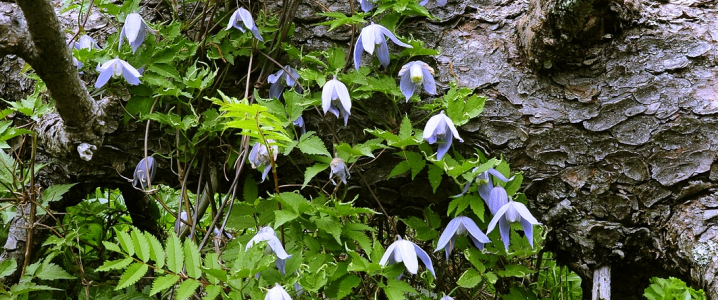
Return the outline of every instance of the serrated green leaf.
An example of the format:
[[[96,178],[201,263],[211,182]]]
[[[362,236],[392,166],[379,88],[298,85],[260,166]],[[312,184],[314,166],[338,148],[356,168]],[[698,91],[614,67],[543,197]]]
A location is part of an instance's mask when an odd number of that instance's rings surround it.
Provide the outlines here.
[[[313,155],[321,155],[331,157],[331,155],[324,144],[322,140],[318,137],[314,136],[314,132],[310,131],[305,134],[301,137],[297,146],[302,153]]]
[[[71,184],[65,184],[53,185],[49,187],[45,190],[43,192],[42,198],[44,203],[52,202],[56,201],[61,200],[64,194],[69,191],[70,188],[78,183],[73,183]]]
[[[164,249],[161,244],[159,240],[153,235],[146,231],[144,234],[147,241],[149,241],[150,247],[150,257],[156,264],[156,268],[163,268],[165,261],[165,254]]]
[[[400,126],[400,130],[398,136],[399,140],[404,140],[411,139],[412,137],[413,128],[411,122],[408,117],[408,116],[405,115]]]
[[[206,300],[214,300],[219,296],[222,291],[222,287],[221,286],[213,285],[209,285],[204,288],[206,295],[201,299]]]
[[[134,261],[131,257],[127,257],[124,259],[117,260],[111,261],[105,261],[102,266],[96,269],[96,272],[105,272],[107,271],[123,269],[129,265]]]
[[[408,161],[404,160],[395,166],[387,177],[387,179],[389,179],[396,176],[404,173],[410,170],[412,168],[411,167]]]
[[[436,193],[436,191],[440,184],[444,173],[443,169],[435,165],[429,165],[428,170],[428,177],[433,190],[433,193]]]
[[[303,188],[319,173],[323,171],[329,167],[329,164],[320,163],[316,163],[316,164],[312,166],[307,168],[305,172],[304,181],[302,187]]]
[[[156,73],[162,76],[171,78],[178,81],[181,81],[180,75],[176,68],[173,66],[169,64],[165,64],[159,63],[161,64],[154,64],[149,67],[148,70]]]
[[[276,210],[275,213],[275,218],[274,227],[275,229],[286,223],[291,221],[297,218],[298,216],[297,214],[289,210]]]
[[[150,293],[150,297],[151,296],[158,293],[163,291],[171,287],[176,284],[179,280],[181,278],[177,275],[171,274],[163,276],[159,277],[158,277],[153,281],[152,286]]]
[[[442,226],[441,225],[441,217],[437,213],[432,210],[431,211],[431,206],[427,206],[424,210],[424,214],[428,224],[430,228],[437,229]]]
[[[330,70],[334,69],[335,70],[341,70],[345,67],[346,59],[345,50],[340,47],[333,47],[326,51],[325,50],[325,54]]]
[[[348,274],[341,279],[338,290],[337,295],[337,299],[343,299],[352,293],[353,288],[358,287],[361,282],[361,278],[356,275],[352,274]]]
[[[324,217],[314,220],[314,221],[318,228],[330,234],[334,237],[338,244],[342,244],[340,237],[342,230],[342,224],[337,220],[333,217],[326,216],[328,217]]]
[[[122,252],[120,248],[117,244],[110,242],[106,241],[102,241],[103,245],[104,245],[105,249],[115,252],[119,253],[123,253]]]
[[[258,197],[258,191],[257,182],[251,177],[253,176],[247,176],[244,183],[243,193],[244,201],[249,203],[253,203]]]
[[[47,258],[36,273],[36,277],[45,280],[68,279],[76,279],[76,277],[70,274],[61,267],[53,263],[49,263]]]
[[[149,267],[145,264],[141,263],[135,263],[130,265],[120,278],[117,286],[115,289],[115,291],[121,290],[134,284],[142,278],[147,272]]]
[[[185,300],[190,298],[194,293],[197,288],[199,288],[200,284],[198,281],[192,280],[185,280],[177,289],[176,299],[181,300]]]
[[[472,288],[479,284],[480,283],[482,279],[481,274],[476,271],[475,269],[471,268],[464,272],[457,282],[457,286],[458,285],[464,288]]]
[[[132,239],[130,235],[131,234],[126,233],[126,232],[115,229],[116,233],[117,233],[117,237],[123,250],[130,256],[134,256],[134,247]]]
[[[167,266],[169,270],[175,273],[181,273],[184,261],[184,256],[182,246],[179,240],[176,235],[172,232],[166,242],[165,248],[166,250]]]
[[[198,279],[202,275],[201,268],[201,257],[200,252],[198,246],[194,242],[189,239],[185,239],[184,244],[185,265],[185,269],[188,276],[192,278]]]
[[[515,174],[513,180],[512,180],[506,184],[505,189],[507,193],[508,196],[511,197],[516,194],[520,188],[523,180],[523,178],[522,174]]]
[[[16,271],[17,267],[17,263],[15,259],[10,258],[0,262],[0,278],[8,276],[12,274]]]
[[[415,152],[405,151],[406,158],[409,164],[412,171],[412,181],[418,173],[426,166],[426,161],[421,154]]]
[[[133,242],[133,246],[136,252],[138,258],[144,262],[147,262],[150,258],[150,244],[143,233],[137,228],[133,228],[131,235]]]
[[[360,231],[349,230],[345,230],[344,235],[355,242],[359,245],[361,249],[365,251],[365,253],[370,254],[372,250],[371,247],[371,242],[368,236],[364,233]]]

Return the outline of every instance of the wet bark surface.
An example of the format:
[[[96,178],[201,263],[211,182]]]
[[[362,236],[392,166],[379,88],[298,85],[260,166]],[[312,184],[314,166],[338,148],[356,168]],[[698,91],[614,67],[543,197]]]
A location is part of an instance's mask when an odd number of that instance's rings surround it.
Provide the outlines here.
[[[488,97],[483,115],[459,129],[465,143],[456,147],[469,153],[474,147],[483,149],[491,156],[504,155],[515,169],[522,170],[530,209],[550,229],[547,246],[558,259],[581,275],[590,291],[592,271],[601,266],[611,265],[613,298],[638,298],[652,276],[676,276],[706,290],[711,298],[718,298],[718,244],[718,198],[715,187],[718,177],[718,166],[714,165],[718,143],[718,66],[718,11],[714,2],[695,0],[672,1],[553,1],[553,7],[524,0],[481,0],[477,1],[450,1],[446,7],[437,8],[432,0],[428,7],[440,20],[413,19],[399,27],[398,34],[415,37],[443,50],[439,56],[425,59],[437,72],[437,83],[446,89],[452,80]],[[109,135],[89,165],[75,157],[58,163],[56,157],[40,157],[57,163],[47,181],[110,179],[119,184],[118,170],[127,176],[140,156],[143,126],[130,124]],[[390,212],[410,212],[412,207],[423,208],[425,203],[446,203],[456,189],[445,181],[435,195],[430,191],[424,174],[412,182],[406,178],[384,181],[397,160],[387,154],[360,171]],[[352,35],[346,27],[327,33],[327,26],[314,26],[324,8],[311,1],[299,3],[295,20],[298,24],[293,40],[304,45],[304,50],[325,49],[336,43],[347,48]],[[24,93],[30,88],[26,79],[6,75],[0,97],[10,100],[19,99],[6,93]],[[350,126],[338,131],[344,140],[362,140],[362,116],[351,115]],[[169,153],[170,136],[150,142],[151,152]],[[566,7],[587,7],[584,14],[569,18],[557,18]],[[352,12],[347,2],[321,1],[331,11]],[[556,24],[578,18],[580,27],[556,29]],[[0,70],[15,62],[6,56]],[[361,193],[367,204],[373,202],[366,190]],[[364,186],[355,175],[349,185]],[[318,117],[310,115],[308,123],[320,124]],[[329,137],[321,127],[312,128]],[[158,169],[170,170],[167,164]]]

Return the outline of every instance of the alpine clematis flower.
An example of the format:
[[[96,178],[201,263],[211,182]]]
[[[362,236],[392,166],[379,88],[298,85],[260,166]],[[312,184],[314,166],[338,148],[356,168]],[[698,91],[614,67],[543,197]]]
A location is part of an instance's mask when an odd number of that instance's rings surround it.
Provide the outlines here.
[[[250,153],[248,158],[253,169],[263,166],[264,168],[262,175],[262,182],[265,180],[268,173],[271,169],[271,165],[270,154],[266,146],[260,142],[256,142],[253,147]],[[278,146],[271,146],[271,151],[273,156],[273,160],[276,161],[278,152]],[[273,143],[273,140],[269,139],[268,138],[267,143]]]
[[[136,51],[143,42],[145,38],[146,31],[148,31],[152,34],[155,34],[155,31],[148,26],[141,16],[137,13],[132,13],[127,16],[119,37],[119,44],[118,51],[120,50],[122,45],[123,37],[127,38],[127,39],[130,44],[133,53],[137,52]]]
[[[279,99],[285,87],[294,87],[296,84],[296,80],[299,80],[299,75],[296,70],[286,65],[285,69],[280,69],[280,70],[274,74],[269,75],[268,80],[271,84],[269,94],[270,98],[274,98]],[[286,69],[289,73],[285,72]]]
[[[225,30],[228,30],[233,27],[241,31],[241,32],[245,32],[245,28],[250,30],[253,34],[256,39],[263,41],[263,39],[256,25],[250,12],[246,9],[240,7],[233,13]]]
[[[469,237],[473,242],[477,248],[482,249],[484,248],[484,244],[492,242],[478,227],[472,219],[464,216],[460,216],[451,220],[440,237],[435,252],[445,248],[445,252],[447,261],[454,246],[457,236],[467,233]]]
[[[525,205],[517,201],[509,200],[508,203],[504,204],[495,214],[488,227],[487,232],[490,233],[495,227],[498,222],[501,238],[505,245],[506,250],[508,251],[510,236],[510,222],[520,222],[526,236],[532,248],[533,246],[533,225],[540,224],[531,214]]]
[[[78,39],[74,44],[74,48],[79,50],[82,49],[90,49],[90,50],[94,48],[99,49],[101,49],[97,43],[95,39],[87,35],[83,35],[78,38]]]
[[[423,84],[424,90],[431,95],[436,95],[436,85],[433,76],[435,71],[427,64],[420,61],[413,61],[404,65],[401,69],[398,74],[401,77],[400,86],[402,93],[405,95],[407,103],[417,89],[417,87]]]
[[[437,0],[437,5],[440,7],[442,7],[446,5],[448,1],[449,0]],[[428,2],[430,0],[423,0],[418,3],[422,6],[425,6]]]
[[[325,83],[322,93],[322,106],[325,116],[329,111],[339,119],[339,113],[341,113],[344,119],[345,126],[347,125],[350,114],[351,106],[351,99],[347,88],[345,84],[335,78]]]
[[[142,75],[133,67],[125,61],[118,58],[116,58],[106,62],[100,66],[99,63],[96,69],[100,74],[96,82],[95,87],[97,89],[101,88],[108,82],[111,77],[116,77],[123,76],[127,82],[132,85],[139,85],[140,81],[139,79]]]
[[[348,168],[344,160],[338,157],[333,159],[330,163],[330,168],[331,170],[330,175],[330,179],[332,183],[336,186],[337,184],[334,180],[335,177],[341,181],[346,185],[347,181],[346,181],[350,176]]]
[[[276,283],[275,287],[271,288],[268,292],[265,298],[265,300],[291,300],[291,298],[288,293],[284,290],[282,286],[277,283]]]
[[[507,191],[501,186],[497,186],[492,188],[488,198],[485,201],[492,215],[496,215],[499,209],[509,202]]]
[[[403,240],[400,235],[397,240],[389,246],[379,262],[380,265],[385,266],[392,263],[403,262],[408,271],[412,274],[417,274],[418,268],[418,264],[417,255],[425,265],[427,269],[431,272],[434,277],[436,277],[431,260],[427,253],[417,245],[407,240]]]
[[[300,136],[306,133],[306,127],[302,116],[300,115],[296,120],[292,121],[292,124],[296,127],[300,129]]]
[[[140,161],[137,165],[135,170],[133,174],[133,186],[138,187],[138,183],[143,190],[150,186],[152,180],[156,172],[156,165],[155,161],[153,157],[149,156],[140,160]]]
[[[427,123],[423,132],[423,137],[429,144],[433,144],[439,141],[439,145],[437,153],[437,160],[441,160],[448,151],[451,145],[453,138],[456,137],[459,141],[463,143],[463,139],[459,135],[451,119],[444,114],[442,110],[441,113],[430,118]]]
[[[248,243],[245,249],[246,252],[250,248],[256,243],[263,241],[267,241],[267,243],[273,252],[277,255],[277,259],[274,263],[283,275],[285,274],[285,268],[286,260],[292,256],[292,255],[287,254],[281,243],[277,237],[274,230],[270,227],[262,227],[259,231]]]
[[[445,295],[439,300],[453,300],[455,299],[447,295]]]
[[[362,11],[367,12],[373,9],[375,6],[374,0],[358,0],[360,4]]]
[[[73,56],[72,58],[73,60],[73,64],[78,70],[84,67],[84,63],[78,60]],[[79,72],[79,74],[83,74],[83,72]]]
[[[454,196],[456,198],[464,195],[469,189],[472,183],[475,182],[479,185],[477,186],[480,197],[488,204],[488,200],[491,192],[494,186],[490,175],[494,176],[501,181],[506,182],[513,180],[514,177],[509,178],[505,178],[500,172],[492,168],[488,169],[490,170],[485,171],[468,181],[467,182],[462,191],[461,194]],[[472,172],[474,172],[479,168],[474,168]]]
[[[362,54],[365,50],[372,56],[376,47],[377,57],[382,65],[386,68],[390,62],[390,58],[388,48],[386,41],[386,37],[388,37],[397,45],[408,48],[413,48],[411,45],[404,43],[397,39],[395,35],[386,28],[380,25],[371,23],[372,24],[362,29],[362,30],[357,40],[354,51],[354,59],[355,67],[358,71]]]

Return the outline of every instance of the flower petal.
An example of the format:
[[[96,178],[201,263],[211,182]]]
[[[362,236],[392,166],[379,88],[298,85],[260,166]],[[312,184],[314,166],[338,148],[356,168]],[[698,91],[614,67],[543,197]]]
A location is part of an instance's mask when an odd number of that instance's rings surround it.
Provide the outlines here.
[[[400,241],[396,241],[397,245],[395,255],[395,259],[398,261],[403,261],[403,262],[407,269],[411,274],[417,274],[418,270],[418,265],[417,254],[415,249],[415,245],[411,242],[407,240]]]
[[[363,29],[360,35],[362,36],[361,42],[364,50],[365,51],[370,54],[373,54],[374,52],[375,45],[374,41],[375,31],[376,26],[381,26],[379,25],[372,24],[370,25],[369,25]]]
[[[424,6],[428,3],[428,0],[423,0],[419,2],[419,5]]]
[[[140,47],[144,40],[146,35],[146,25],[143,23],[140,28],[140,30],[136,38],[133,42],[130,43],[131,48],[134,54],[139,47]]]
[[[125,36],[131,44],[137,39],[139,33],[142,28],[143,22],[142,17],[137,13],[132,13],[127,16],[123,27],[123,31],[125,34]]]
[[[119,41],[118,50],[119,51],[121,50],[122,42],[123,42],[123,38],[126,34],[125,29],[125,27],[123,26],[120,33],[119,37]]]
[[[326,82],[323,88],[322,93],[321,100],[322,98],[322,107],[325,114],[329,111],[331,104],[332,98],[332,94],[334,93],[336,82],[339,82],[335,79],[333,79],[327,82]]]
[[[526,237],[528,239],[529,243],[533,249],[533,224],[529,221],[525,219],[521,219],[520,223],[521,223],[523,229]]]
[[[267,163],[265,167],[262,174],[262,182],[265,181],[266,178],[268,174],[271,169],[271,163]]]
[[[125,61],[123,60],[118,59],[119,63],[122,64],[123,70],[123,77],[124,75],[124,70],[127,70],[130,74],[136,78],[142,77],[141,76],[141,74],[135,68]]]
[[[437,151],[437,160],[441,160],[443,157],[448,151],[449,150],[452,143],[453,137],[448,134],[444,134],[439,136],[441,140],[439,141],[439,145]]]
[[[110,68],[108,68],[103,70],[102,71],[98,66],[98,70],[101,70],[101,72],[95,84],[95,88],[98,89],[104,86],[109,80],[112,76],[114,71]]]
[[[405,72],[401,77],[400,84],[400,88],[402,92],[402,94],[406,97],[406,101],[407,103],[412,96],[413,96],[416,86],[414,82],[411,79],[409,72]]]
[[[534,224],[541,224],[530,212],[527,208],[523,203],[517,202],[514,201],[514,207],[518,212],[522,218],[523,219],[527,220],[529,223]]]
[[[362,10],[365,12],[367,12],[371,10],[375,7],[374,3],[370,0],[359,0],[360,5]]]
[[[254,26],[256,28],[255,23],[251,14],[248,10],[242,7],[238,8],[237,13],[242,21],[244,27],[251,30]]]
[[[364,50],[362,40],[362,35],[361,32],[357,39],[354,49],[353,57],[356,70],[358,71],[360,66],[361,57]]]
[[[467,217],[462,217],[461,222],[464,226],[471,237],[475,238],[475,242],[476,241],[483,243],[490,243],[491,241],[479,228],[473,220]],[[479,247],[478,244],[477,247]]]
[[[414,247],[415,252],[418,257],[425,265],[427,269],[431,272],[435,279],[437,277],[436,276],[431,259],[425,251],[417,245],[411,243]],[[406,260],[405,263],[406,265]]]
[[[380,63],[384,68],[388,67],[388,66],[390,62],[390,56],[389,52],[388,47],[385,40],[382,37],[382,42],[378,44],[377,45],[376,54],[378,59]]]
[[[499,221],[499,226],[501,238],[505,246],[506,251],[508,252],[509,245],[510,241],[510,225],[506,218],[501,218]]]
[[[392,258],[393,256],[393,254],[392,254],[396,247],[397,243],[398,242],[394,242],[387,248],[379,263],[382,266],[386,266],[387,263],[391,256]]]
[[[487,234],[488,234],[493,231],[493,230],[497,224],[501,219],[505,219],[503,216],[506,211],[507,209],[508,211],[508,202],[507,204],[501,207],[494,215],[488,226],[487,230]]]
[[[490,168],[490,169],[485,172],[487,172],[494,176],[498,179],[504,182],[507,182],[514,179],[513,175],[512,177],[507,179],[503,174],[493,168]]]
[[[284,89],[284,85],[279,81],[277,82],[273,82],[270,87],[269,96],[271,98],[279,99],[281,96]]]
[[[506,190],[500,186],[495,186],[491,191],[487,204],[492,214],[497,215],[501,208],[505,207],[508,203],[508,196]],[[508,211],[508,206],[507,209]]]
[[[423,67],[422,68],[423,80],[423,84],[424,90],[428,93],[432,95],[436,95],[436,85],[433,76],[429,70]]]
[[[448,1],[449,0],[437,0],[437,3],[439,7],[442,7],[446,5]]]
[[[436,135],[435,133],[436,129],[440,123],[442,123],[443,119],[442,114],[438,114],[434,116],[433,116],[428,120],[423,132],[423,139],[424,139],[430,144],[432,144],[436,142]]]
[[[446,118],[445,116],[445,120],[448,127],[451,131],[453,135],[453,137],[457,138],[459,141],[463,143],[463,139],[460,137],[456,128],[454,125],[453,121],[447,116]]]
[[[457,229],[458,229],[461,222],[459,218],[455,218],[450,221],[445,229],[441,235],[437,244],[437,249],[433,252],[436,252],[440,250],[445,248],[449,242],[456,233]]]
[[[238,16],[239,18],[238,10],[234,11],[230,17],[229,21],[225,30],[229,30],[231,28],[236,24],[237,20]]]
[[[381,32],[386,36],[390,38],[394,43],[400,46],[408,48],[413,48],[411,45],[401,42],[393,33],[386,28],[380,25],[376,25]]]

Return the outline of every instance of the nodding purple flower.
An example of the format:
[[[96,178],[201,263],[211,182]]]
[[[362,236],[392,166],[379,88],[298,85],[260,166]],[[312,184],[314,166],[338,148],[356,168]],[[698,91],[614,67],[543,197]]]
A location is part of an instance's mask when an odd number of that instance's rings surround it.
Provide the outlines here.
[[[373,55],[376,47],[377,57],[379,61],[385,68],[389,65],[390,59],[388,48],[386,41],[386,37],[388,37],[397,45],[408,48],[413,48],[411,45],[404,43],[397,39],[395,35],[386,28],[380,25],[374,23],[363,28],[357,40],[354,51],[354,62],[356,70],[359,70],[360,62],[362,54],[365,51],[371,55]]]
[[[296,84],[296,80],[299,80],[299,75],[296,70],[288,66],[284,66],[287,71],[286,73],[284,69],[280,69],[280,70],[274,74],[269,75],[268,80],[271,84],[269,94],[270,98],[274,98],[279,99],[279,98],[286,87],[294,87]]]
[[[106,62],[100,66],[99,63],[96,70],[100,73],[94,87],[98,89],[102,87],[108,82],[111,77],[117,77],[122,76],[131,85],[137,85],[141,83],[139,79],[142,75],[133,67],[125,61],[118,58],[116,58]]]
[[[74,48],[78,50],[83,49],[90,49],[90,50],[94,48],[99,49],[101,49],[97,43],[95,39],[87,35],[83,35],[78,38],[78,39],[74,44]]]
[[[476,182],[479,194],[484,201],[488,204],[490,194],[494,186],[490,175],[494,176],[501,181],[506,182],[513,180],[514,177],[509,178],[505,178],[501,173],[493,168],[488,169],[490,170],[485,171],[471,179],[467,181],[467,182],[462,191],[459,195],[453,196],[456,198],[464,195],[469,189],[472,183]],[[474,172],[479,168],[474,168],[472,172]]]
[[[455,299],[447,295],[445,295],[439,300],[453,300]]]
[[[155,161],[153,157],[149,156],[149,157],[141,159],[137,165],[133,174],[133,186],[137,187],[139,184],[143,190],[150,186],[156,172],[156,165]]]
[[[277,237],[275,231],[270,227],[262,227],[259,231],[248,243],[245,248],[245,252],[255,244],[263,241],[267,241],[268,246],[269,244],[269,249],[277,255],[277,259],[274,263],[283,275],[285,274],[285,268],[286,260],[292,257],[292,255],[287,254],[281,243]]]
[[[322,106],[325,116],[329,111],[338,118],[340,113],[343,115],[345,127],[347,125],[350,114],[351,106],[351,99],[347,88],[345,84],[338,80],[335,78],[325,83],[322,93]]]
[[[490,233],[498,222],[501,238],[505,246],[506,251],[508,251],[510,239],[510,222],[520,222],[526,236],[532,248],[533,246],[533,225],[541,224],[532,215],[525,205],[519,202],[511,200],[504,200],[506,201],[495,213],[487,229],[487,233]],[[493,189],[499,189],[504,190],[499,185]],[[494,191],[492,191],[492,198],[494,195]],[[502,195],[506,195],[505,190]]]
[[[458,236],[468,233],[469,238],[471,239],[477,248],[482,249],[484,248],[484,244],[492,242],[479,228],[472,219],[464,216],[459,216],[450,221],[443,233],[442,233],[438,242],[436,252],[442,249],[445,249],[446,259],[448,263],[449,256],[455,244],[455,241]]]
[[[373,9],[375,6],[374,0],[358,0],[358,1],[360,4],[362,11],[367,12]]]
[[[442,7],[446,5],[448,1],[449,0],[437,0],[437,5],[440,7]],[[423,0],[418,3],[422,6],[425,6],[428,2],[430,0]]]
[[[245,28],[250,30],[253,34],[255,38],[261,41],[264,41],[255,23],[251,14],[247,9],[240,7],[231,16],[227,26],[225,30],[228,30],[233,27],[241,31],[241,32],[245,32]]]
[[[403,262],[408,271],[412,274],[417,274],[418,270],[418,264],[417,255],[436,279],[436,277],[431,260],[427,253],[417,245],[407,240],[403,240],[400,235],[397,240],[389,246],[379,262],[380,265],[384,266],[399,262]]]
[[[264,167],[262,174],[262,182],[265,180],[268,173],[271,169],[271,165],[270,154],[266,146],[260,142],[256,142],[253,147],[248,157],[252,168],[255,169],[262,166]],[[276,161],[278,152],[278,146],[271,146],[271,155],[273,155],[273,160]],[[268,138],[267,143],[270,144],[274,142],[274,141]]]
[[[350,174],[347,165],[343,159],[337,157],[333,159],[330,163],[330,168],[331,170],[330,175],[330,179],[332,183],[336,186],[337,184],[334,180],[335,177],[346,185],[347,181],[346,180],[350,178]]]
[[[292,124],[296,127],[300,129],[300,136],[306,133],[306,127],[302,116],[300,115],[296,120],[292,121]]]
[[[453,138],[456,137],[461,143],[463,140],[459,135],[451,119],[445,115],[442,110],[441,113],[430,118],[427,123],[423,132],[423,137],[429,144],[433,144],[439,141],[439,146],[437,152],[437,160],[441,160],[448,151],[451,145]]]
[[[134,54],[139,47],[143,42],[145,38],[146,30],[155,35],[155,31],[149,27],[141,16],[137,13],[132,13],[127,16],[119,37],[119,44],[118,51],[120,50],[122,45],[123,37],[127,38],[127,39],[130,44],[133,54]]]
[[[274,287],[270,289],[265,297],[265,300],[292,300],[289,294],[285,291],[283,287],[277,283],[276,282],[275,287]],[[295,283],[295,287],[296,289],[296,285]]]
[[[84,63],[78,60],[73,56],[72,58],[73,60],[73,64],[78,70],[84,67]],[[84,72],[78,72],[81,74]]]
[[[418,61],[413,61],[404,65],[400,70],[398,74],[401,78],[400,83],[400,89],[405,96],[407,103],[419,86],[423,85],[425,91],[432,95],[436,95],[436,85],[433,77],[434,73],[434,69],[424,62]]]

